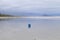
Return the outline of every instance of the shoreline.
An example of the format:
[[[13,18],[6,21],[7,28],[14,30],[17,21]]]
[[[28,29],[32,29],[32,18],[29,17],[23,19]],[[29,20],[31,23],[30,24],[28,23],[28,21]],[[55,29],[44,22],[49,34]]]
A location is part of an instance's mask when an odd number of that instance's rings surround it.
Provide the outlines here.
[[[53,19],[57,18],[60,19],[60,16],[17,16],[15,17],[0,17],[0,19],[10,19],[21,18],[32,18],[35,19],[33,18],[45,19]]]

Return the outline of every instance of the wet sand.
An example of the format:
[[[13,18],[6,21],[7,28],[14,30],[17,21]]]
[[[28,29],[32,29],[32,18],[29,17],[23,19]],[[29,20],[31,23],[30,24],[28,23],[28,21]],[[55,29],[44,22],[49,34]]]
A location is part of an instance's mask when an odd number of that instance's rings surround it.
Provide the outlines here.
[[[0,21],[0,40],[60,40],[60,19],[59,21],[57,20],[52,20],[38,19],[18,19],[18,20],[4,21]],[[31,24],[31,28],[28,28],[28,24]]]

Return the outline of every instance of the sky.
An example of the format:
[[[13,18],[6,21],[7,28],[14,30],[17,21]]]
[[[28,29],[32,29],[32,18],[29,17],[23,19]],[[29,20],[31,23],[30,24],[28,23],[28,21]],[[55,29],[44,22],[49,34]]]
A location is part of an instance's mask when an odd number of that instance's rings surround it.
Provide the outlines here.
[[[54,15],[52,14],[59,15],[60,13],[60,0],[0,0],[0,12],[3,13],[17,15],[34,15],[47,14],[51,14]]]

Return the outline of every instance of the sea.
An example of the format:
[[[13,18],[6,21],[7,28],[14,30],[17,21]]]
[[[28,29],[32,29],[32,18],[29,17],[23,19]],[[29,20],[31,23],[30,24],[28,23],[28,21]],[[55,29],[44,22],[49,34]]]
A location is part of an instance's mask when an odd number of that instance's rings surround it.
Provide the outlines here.
[[[33,18],[18,18],[14,19],[10,19],[0,20],[0,40],[60,40],[60,19],[43,19],[35,18],[37,19]],[[30,23],[30,28],[29,26]]]

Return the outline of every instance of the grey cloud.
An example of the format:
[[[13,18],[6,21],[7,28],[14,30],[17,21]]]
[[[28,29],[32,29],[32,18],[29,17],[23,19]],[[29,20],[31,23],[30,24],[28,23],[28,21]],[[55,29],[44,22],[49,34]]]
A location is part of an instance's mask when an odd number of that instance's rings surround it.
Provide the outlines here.
[[[33,13],[37,12],[35,13],[39,12],[37,13],[41,12],[39,13],[49,12],[47,13],[51,12],[55,12],[58,13],[60,9],[60,0],[0,0],[0,9],[5,10],[20,11],[31,12],[35,12]]]

